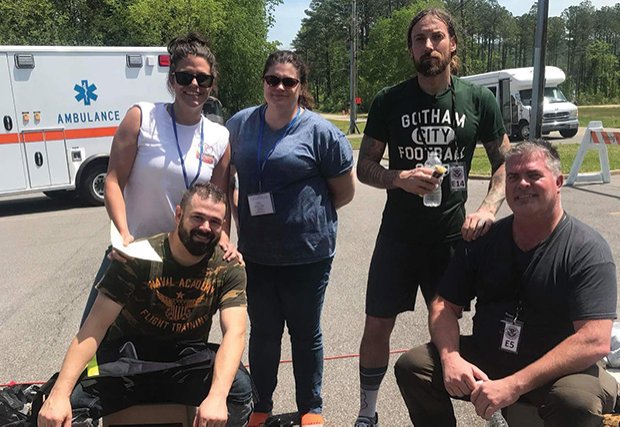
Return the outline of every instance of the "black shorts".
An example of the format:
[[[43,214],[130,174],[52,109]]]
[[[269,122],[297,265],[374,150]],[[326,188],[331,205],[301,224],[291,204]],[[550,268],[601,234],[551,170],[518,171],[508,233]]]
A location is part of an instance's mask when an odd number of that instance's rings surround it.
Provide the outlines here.
[[[366,299],[366,315],[382,318],[391,318],[402,312],[414,309],[418,287],[422,290],[426,305],[430,303],[436,292],[438,283],[446,269],[448,264],[454,253],[454,249],[460,240],[429,245],[405,242],[379,233],[371,261],[369,272]]]

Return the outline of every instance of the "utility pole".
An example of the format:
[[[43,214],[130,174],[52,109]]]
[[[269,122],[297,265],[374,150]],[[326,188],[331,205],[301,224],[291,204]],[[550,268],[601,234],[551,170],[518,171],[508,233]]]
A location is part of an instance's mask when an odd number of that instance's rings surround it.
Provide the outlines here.
[[[351,36],[350,51],[350,102],[349,100],[350,108],[350,122],[347,134],[353,134],[360,133],[356,123],[357,115],[356,95],[357,91],[357,67],[356,60],[357,38],[357,21],[356,0],[352,0]]]
[[[544,104],[545,74],[545,62],[547,34],[547,27],[549,0],[538,0],[537,21],[535,36],[534,63],[534,74],[531,107],[529,140],[532,141],[541,137],[542,133],[543,110]]]

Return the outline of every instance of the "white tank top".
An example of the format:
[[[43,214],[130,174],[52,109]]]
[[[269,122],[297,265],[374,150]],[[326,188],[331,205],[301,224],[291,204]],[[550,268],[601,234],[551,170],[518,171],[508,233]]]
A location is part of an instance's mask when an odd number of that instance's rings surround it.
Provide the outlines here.
[[[137,239],[173,230],[175,226],[174,215],[176,206],[180,201],[186,186],[178,151],[171,118],[164,103],[141,103],[136,104],[141,110],[141,125],[137,143],[137,152],[133,166],[124,190],[128,231]],[[204,145],[200,175],[196,182],[205,183],[210,181],[213,170],[224,154],[228,143],[229,134],[227,128],[203,118],[198,124],[189,126],[177,124],[178,143],[182,152],[189,184],[193,181],[198,171],[200,153],[201,125],[204,129]]]

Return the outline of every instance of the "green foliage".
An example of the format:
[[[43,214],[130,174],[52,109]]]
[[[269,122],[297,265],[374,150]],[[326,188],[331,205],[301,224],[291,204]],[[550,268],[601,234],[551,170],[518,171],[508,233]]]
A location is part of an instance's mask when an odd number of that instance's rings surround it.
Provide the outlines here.
[[[491,168],[484,148],[479,147],[475,150],[470,173],[474,175],[490,176]],[[556,144],[562,163],[562,173],[568,174],[576,156],[580,144]],[[600,163],[597,150],[592,150],[588,151],[580,168],[580,172],[597,172],[601,170]],[[607,147],[608,149],[608,155],[610,163],[611,170],[620,170],[620,146],[616,145],[611,145]]]
[[[363,100],[362,110],[367,108],[377,90],[408,78],[414,72],[406,48],[404,32],[413,14],[422,8],[440,5],[451,13],[457,24],[458,43],[457,52],[462,61],[461,76],[508,68],[532,66],[537,12],[536,3],[523,16],[514,16],[496,0],[445,0],[441,1],[409,0],[358,0],[358,94]],[[561,86],[568,98],[580,103],[620,103],[620,3],[597,10],[586,0],[577,5],[567,8],[560,17],[548,18],[546,64],[558,66],[567,73],[567,81]],[[313,0],[294,45],[297,50],[303,53],[313,72],[313,91],[322,110],[339,111],[348,105],[349,67],[347,63],[351,36],[347,32],[350,27],[350,0]]]
[[[11,45],[37,45],[58,43],[63,41],[62,29],[66,26],[68,19],[65,14],[57,12],[51,0],[21,0],[19,1],[0,1],[0,8],[0,44]]]
[[[367,111],[375,94],[381,89],[409,78],[414,73],[413,66],[407,47],[407,29],[412,17],[424,7],[420,4],[414,4],[394,12],[392,16],[380,19],[374,26],[370,35],[367,48],[360,54],[359,93],[363,100],[363,106]]]
[[[604,128],[620,128],[620,106],[594,107],[580,106],[578,111],[579,115],[579,123],[581,127],[586,127],[590,121],[602,121]]]

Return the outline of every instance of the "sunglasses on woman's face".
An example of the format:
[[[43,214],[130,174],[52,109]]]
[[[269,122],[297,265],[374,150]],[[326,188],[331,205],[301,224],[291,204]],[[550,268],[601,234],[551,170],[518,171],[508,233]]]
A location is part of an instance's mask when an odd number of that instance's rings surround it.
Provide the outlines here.
[[[287,77],[282,78],[272,75],[265,75],[264,80],[268,86],[272,87],[276,87],[280,85],[280,82],[286,88],[293,88],[299,84],[299,80],[293,78]]]
[[[208,88],[212,86],[214,80],[214,76],[204,73],[192,74],[187,72],[180,71],[173,73],[176,83],[182,86],[189,86],[195,78],[198,85],[204,88]]]

